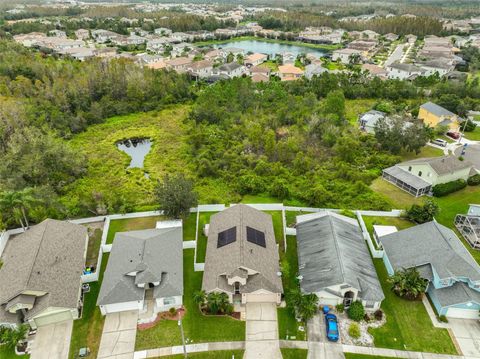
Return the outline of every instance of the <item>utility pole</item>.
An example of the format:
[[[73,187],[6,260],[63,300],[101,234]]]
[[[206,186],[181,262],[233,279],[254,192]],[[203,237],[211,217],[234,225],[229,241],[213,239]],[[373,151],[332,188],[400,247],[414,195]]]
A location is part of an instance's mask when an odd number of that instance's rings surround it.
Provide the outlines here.
[[[183,328],[182,321],[180,318],[178,321],[178,324],[180,328],[182,340],[183,346],[184,357],[187,358],[187,354],[185,340]]]
[[[464,120],[463,131],[461,129],[459,140],[458,139],[458,144],[460,144],[464,134],[467,123],[469,120],[468,118]]]

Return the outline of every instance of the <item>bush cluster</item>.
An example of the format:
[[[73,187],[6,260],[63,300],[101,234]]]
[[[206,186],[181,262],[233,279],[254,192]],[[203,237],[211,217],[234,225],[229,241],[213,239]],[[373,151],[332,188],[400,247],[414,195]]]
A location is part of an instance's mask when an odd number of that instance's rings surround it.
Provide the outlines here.
[[[359,324],[354,322],[355,323],[351,323],[348,330],[349,335],[354,339],[356,339],[360,338],[361,334]]]
[[[364,308],[362,303],[358,301],[352,303],[348,309],[347,313],[349,318],[355,321],[360,321],[364,318],[365,312]]]
[[[437,185],[432,188],[433,195],[437,197],[441,197],[457,191],[466,187],[467,183],[464,179],[459,179],[457,180]]]
[[[471,186],[475,186],[480,184],[480,174],[476,174],[476,175],[469,177],[467,181],[467,184]]]

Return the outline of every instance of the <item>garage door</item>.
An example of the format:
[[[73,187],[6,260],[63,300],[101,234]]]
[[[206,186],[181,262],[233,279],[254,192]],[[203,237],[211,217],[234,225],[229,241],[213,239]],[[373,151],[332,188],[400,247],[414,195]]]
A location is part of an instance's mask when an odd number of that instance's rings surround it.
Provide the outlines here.
[[[277,301],[277,294],[248,294],[246,300],[248,302],[253,303],[251,302],[262,303],[272,303],[272,302],[276,303]]]
[[[37,327],[59,322],[67,320],[71,320],[73,319],[72,315],[70,311],[64,311],[62,312],[56,313],[42,317],[36,318],[34,320],[37,326]]]
[[[455,318],[470,319],[478,319],[479,317],[479,313],[477,309],[467,309],[453,308],[449,308],[447,312],[447,317]]]
[[[319,300],[318,304],[321,305],[336,306],[338,304],[339,300],[335,298],[319,298]]]

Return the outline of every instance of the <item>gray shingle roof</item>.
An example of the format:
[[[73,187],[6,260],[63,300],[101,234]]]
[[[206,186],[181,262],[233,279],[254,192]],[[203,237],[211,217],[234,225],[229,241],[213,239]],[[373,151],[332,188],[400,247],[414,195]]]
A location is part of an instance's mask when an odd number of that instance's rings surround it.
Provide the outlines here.
[[[231,62],[222,65],[218,67],[218,70],[221,71],[230,72],[235,70],[243,66],[243,65],[240,64],[236,62]]]
[[[446,156],[427,158],[421,158],[408,161],[400,163],[399,165],[423,164],[427,164],[431,166],[434,171],[439,175],[451,173],[472,167],[474,165],[468,161],[461,161],[455,155],[450,155]]]
[[[472,301],[480,304],[480,292],[474,290],[467,285],[463,282],[457,282],[449,287],[438,289],[432,289],[438,301],[442,307],[452,306],[453,305],[467,303]]]
[[[431,186],[431,184],[419,177],[415,175],[410,172],[404,170],[397,165],[385,169],[382,171],[411,186],[416,189],[420,189],[425,188]]]
[[[31,318],[48,307],[71,308],[77,308],[82,273],[85,263],[85,255],[87,243],[87,229],[81,225],[50,219],[48,219],[32,227],[27,231],[12,238],[8,241],[2,256],[3,265],[0,269],[0,310],[4,310],[6,303],[25,291],[32,290],[46,292],[47,294],[36,299],[33,309],[28,312],[26,319]]]
[[[182,231],[180,227],[173,228],[151,229],[116,233],[112,248],[97,302],[98,305],[102,305],[140,300],[144,299],[145,289],[137,286],[137,284],[159,282],[161,284],[153,288],[153,297],[158,298],[183,295],[183,244]],[[127,275],[135,271],[137,275]]]
[[[270,215],[246,205],[240,204],[231,207],[212,216],[210,222],[204,273],[203,276],[202,289],[208,292],[218,289],[233,293],[233,286],[227,284],[227,277],[237,273],[240,268],[248,269],[258,273],[248,276],[246,286],[240,286],[240,293],[250,293],[262,289],[275,293],[282,293],[283,289],[281,281],[277,274],[279,270],[279,256],[273,228],[272,219]],[[266,248],[247,241],[246,234],[247,226],[265,233]],[[218,233],[236,226],[236,241],[221,247],[217,248]]]
[[[441,117],[446,116],[450,117],[451,116],[456,116],[454,113],[432,102],[428,102],[424,104],[419,107],[422,108],[426,110],[431,113],[435,114],[437,116]]]
[[[347,284],[359,290],[359,295],[362,299],[370,301],[380,301],[384,299],[384,295],[365,241],[362,236],[359,226],[356,220],[333,213],[320,213],[314,218],[301,222],[300,215],[297,219],[297,245],[299,270],[302,277],[301,286],[302,291],[309,293],[318,292],[328,287],[336,285]]]
[[[480,281],[480,268],[467,250],[452,230],[434,221],[433,221],[402,230],[379,238],[394,269],[408,268],[421,266],[429,264],[441,279],[460,277],[466,277],[474,281]]]
[[[375,110],[371,110],[365,113],[364,113],[360,116],[360,120],[364,122],[366,127],[371,127],[373,128],[378,121],[386,116],[386,113],[379,111]]]

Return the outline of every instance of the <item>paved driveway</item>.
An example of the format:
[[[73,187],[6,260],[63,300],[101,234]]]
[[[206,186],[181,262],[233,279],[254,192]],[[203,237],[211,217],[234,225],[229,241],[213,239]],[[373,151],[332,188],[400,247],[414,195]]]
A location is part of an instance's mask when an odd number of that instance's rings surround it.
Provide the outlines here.
[[[324,318],[322,313],[318,313],[307,323],[308,339],[308,359],[343,359],[345,358],[341,344],[336,344],[328,341],[326,337],[326,331]]]
[[[464,356],[471,357],[475,357],[480,358],[480,321],[471,319],[455,319],[449,318],[449,324],[454,335],[457,341]]]
[[[39,327],[37,330],[34,341],[32,345],[31,355],[31,359],[68,359],[71,336],[73,326],[73,322],[71,319],[66,321]]]
[[[107,314],[105,320],[98,356],[97,358],[108,359],[133,359],[138,316],[138,311],[128,311],[117,313]]]
[[[246,303],[246,348],[244,356],[245,359],[256,359],[260,358],[265,359],[278,359],[282,358],[280,351],[278,338],[277,308],[275,303]]]

